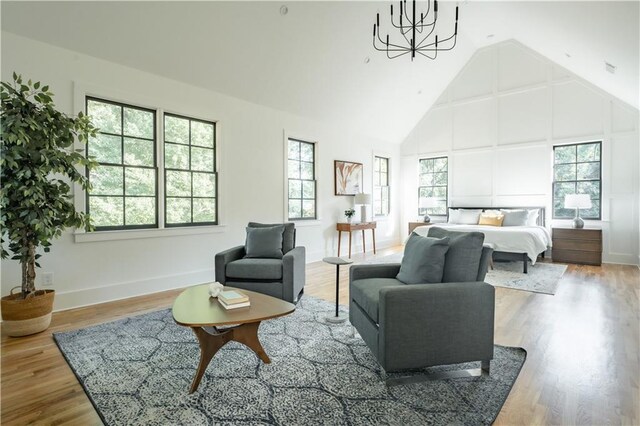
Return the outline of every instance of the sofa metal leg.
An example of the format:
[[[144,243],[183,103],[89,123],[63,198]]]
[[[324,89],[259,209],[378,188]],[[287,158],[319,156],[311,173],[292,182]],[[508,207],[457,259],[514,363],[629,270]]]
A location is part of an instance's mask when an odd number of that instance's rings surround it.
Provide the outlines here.
[[[420,382],[452,379],[487,376],[490,374],[490,360],[481,361],[481,368],[477,369],[459,370],[455,370],[419,375],[411,376],[391,377],[387,374],[383,374],[382,376],[387,386],[407,385]]]

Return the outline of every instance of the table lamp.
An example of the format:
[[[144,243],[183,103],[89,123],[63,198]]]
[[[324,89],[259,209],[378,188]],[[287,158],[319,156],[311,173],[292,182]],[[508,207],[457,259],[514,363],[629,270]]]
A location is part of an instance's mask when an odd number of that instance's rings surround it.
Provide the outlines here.
[[[367,222],[366,206],[371,203],[372,198],[370,194],[362,193],[360,193],[355,195],[354,202],[355,205],[360,205],[361,207],[361,222],[363,223]]]
[[[419,199],[419,208],[422,209],[426,209],[436,207],[438,206],[438,199],[433,197],[424,197]],[[431,219],[427,212],[425,210],[424,221],[425,223],[429,223]]]
[[[580,208],[587,209],[592,207],[590,196],[587,194],[569,194],[565,196],[564,208],[576,208],[576,215],[573,221],[573,228],[584,228],[584,222],[582,218],[580,218]]]

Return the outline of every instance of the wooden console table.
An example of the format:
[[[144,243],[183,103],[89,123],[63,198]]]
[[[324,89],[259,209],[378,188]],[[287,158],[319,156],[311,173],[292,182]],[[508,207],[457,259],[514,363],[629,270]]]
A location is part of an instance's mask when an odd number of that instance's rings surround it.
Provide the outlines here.
[[[374,254],[376,253],[375,236],[376,222],[366,222],[362,223],[337,223],[336,228],[339,234],[338,237],[338,257],[340,257],[341,241],[341,236],[342,232],[349,232],[349,258],[351,258],[352,232],[362,230],[363,246],[363,253],[366,252],[365,235],[365,230],[369,229],[372,231],[373,243],[373,250]]]

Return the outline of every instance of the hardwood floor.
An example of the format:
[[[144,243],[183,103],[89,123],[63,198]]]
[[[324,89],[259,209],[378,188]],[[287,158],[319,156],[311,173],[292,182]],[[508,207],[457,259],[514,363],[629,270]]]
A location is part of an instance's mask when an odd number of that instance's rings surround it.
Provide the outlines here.
[[[529,424],[621,424],[640,425],[639,406],[640,357],[639,326],[640,273],[637,267],[605,264],[601,267],[570,265],[555,296],[501,288],[496,290],[496,344],[520,346],[528,350],[527,360],[495,424],[500,425]],[[101,323],[170,306],[180,289],[156,294],[55,313],[50,329],[37,335],[23,338],[1,337],[1,421],[3,425],[46,424],[72,424],[85,425],[100,424],[100,419],[52,339],[52,333]],[[335,295],[335,266],[317,262],[308,265],[306,294],[334,301]],[[348,303],[348,268],[342,266],[340,303]],[[401,250],[397,248],[380,251],[378,256]],[[354,261],[373,256],[354,255]]]

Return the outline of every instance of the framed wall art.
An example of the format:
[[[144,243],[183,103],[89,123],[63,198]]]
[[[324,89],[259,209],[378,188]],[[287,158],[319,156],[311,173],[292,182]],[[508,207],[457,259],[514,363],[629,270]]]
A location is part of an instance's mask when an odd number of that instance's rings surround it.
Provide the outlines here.
[[[362,163],[357,163],[346,161],[335,160],[334,163],[335,187],[335,195],[355,195],[362,192],[363,186],[363,167]]]

